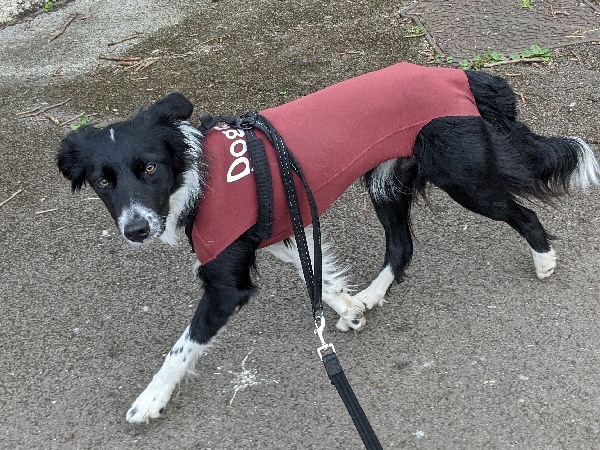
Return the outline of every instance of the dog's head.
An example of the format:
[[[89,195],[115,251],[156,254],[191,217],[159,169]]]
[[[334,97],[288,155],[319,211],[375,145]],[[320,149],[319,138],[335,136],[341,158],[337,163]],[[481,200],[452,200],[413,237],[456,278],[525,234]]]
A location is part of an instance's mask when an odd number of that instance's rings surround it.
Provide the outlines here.
[[[112,124],[102,128],[88,126],[69,133],[62,142],[57,158],[57,164],[62,174],[71,181],[73,191],[78,190],[87,183],[91,186],[106,206],[123,236],[131,243],[140,243],[162,236],[171,221],[171,228],[175,228],[182,213],[196,201],[199,193],[199,161],[200,155],[199,132],[186,122],[193,112],[193,106],[181,93],[172,93],[146,109],[142,109],[136,116],[129,120]]]

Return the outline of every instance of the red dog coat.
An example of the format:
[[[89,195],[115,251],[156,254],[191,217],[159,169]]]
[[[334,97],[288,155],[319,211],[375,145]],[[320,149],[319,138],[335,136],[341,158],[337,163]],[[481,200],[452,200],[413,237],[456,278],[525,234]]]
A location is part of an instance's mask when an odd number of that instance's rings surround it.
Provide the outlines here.
[[[390,159],[412,156],[416,136],[424,125],[437,118],[448,116],[480,116],[463,70],[440,68],[426,68],[406,63],[401,63],[390,67],[347,80],[291,102],[261,112],[276,128],[304,171],[321,214],[356,180],[369,170]],[[252,165],[246,150],[244,131],[222,126],[211,129],[201,143],[208,170],[206,183],[192,230],[192,238],[197,259],[203,264],[210,261],[256,223],[258,215],[257,193]],[[266,137],[257,131],[264,143],[273,178],[273,232],[271,238],[262,242],[259,246],[264,247],[290,237],[293,233],[275,151]],[[295,176],[302,214],[306,226],[311,221],[306,194]]]

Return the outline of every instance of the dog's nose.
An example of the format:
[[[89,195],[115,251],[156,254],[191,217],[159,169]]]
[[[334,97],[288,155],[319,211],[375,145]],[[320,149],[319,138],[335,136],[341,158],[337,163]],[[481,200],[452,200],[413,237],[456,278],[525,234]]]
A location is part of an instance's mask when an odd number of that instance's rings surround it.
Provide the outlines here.
[[[140,219],[135,219],[127,223],[124,228],[124,236],[129,240],[133,242],[143,242],[148,236],[150,232],[150,226],[148,222],[142,218],[138,218]]]

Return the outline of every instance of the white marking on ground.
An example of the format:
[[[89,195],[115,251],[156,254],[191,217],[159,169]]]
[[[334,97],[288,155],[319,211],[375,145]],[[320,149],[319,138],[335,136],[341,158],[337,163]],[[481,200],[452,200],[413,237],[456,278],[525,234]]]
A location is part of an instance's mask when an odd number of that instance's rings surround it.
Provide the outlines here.
[[[233,395],[229,402],[229,406],[231,407],[236,397],[238,392],[252,386],[259,385],[263,383],[278,383],[278,380],[267,380],[258,377],[256,368],[248,369],[247,370],[246,365],[247,360],[254,349],[253,347],[244,358],[242,361],[241,366],[242,371],[238,372],[227,370],[228,373],[234,376],[234,378],[231,382],[233,385]]]

